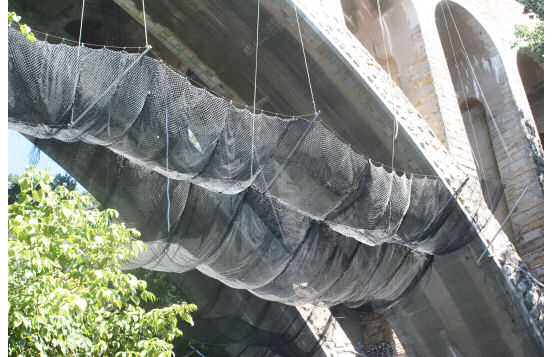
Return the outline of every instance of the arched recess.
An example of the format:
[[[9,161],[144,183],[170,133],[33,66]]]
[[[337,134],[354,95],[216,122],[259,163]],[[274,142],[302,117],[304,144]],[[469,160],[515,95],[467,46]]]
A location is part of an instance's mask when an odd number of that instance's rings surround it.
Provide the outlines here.
[[[518,69],[529,103],[541,141],[544,147],[544,68],[534,59],[532,55],[525,53],[518,53],[517,58]]]
[[[487,122],[487,114],[484,106],[477,98],[471,98],[460,104],[460,107],[466,131],[473,154],[474,159],[478,174],[488,180],[501,181],[499,170]],[[489,207],[494,212],[494,217],[501,223],[509,212],[506,198],[502,197],[501,201],[497,207]],[[483,186],[483,195],[486,202],[490,206],[491,198],[495,192],[489,192],[488,185]],[[504,231],[511,240],[514,236],[512,226],[508,224],[504,226]]]
[[[487,180],[501,180],[508,184],[507,176],[501,174],[499,161],[507,156],[506,149],[509,142],[508,138],[502,136],[501,129],[500,117],[510,118],[512,114],[506,114],[510,106],[516,106],[512,99],[507,77],[501,58],[492,40],[486,31],[472,15],[459,5],[451,1],[443,0],[436,6],[435,17],[437,27],[455,91],[460,107],[468,138],[473,150],[478,175]],[[508,213],[507,202],[504,196],[494,215],[500,223]],[[505,230],[511,241],[516,243],[511,228],[506,227]],[[513,126],[520,128],[519,122],[517,117]],[[483,188],[483,196],[487,197],[488,193]],[[493,115],[497,115],[496,123],[493,119]],[[468,98],[480,98],[472,100]]]
[[[404,93],[412,104],[422,115],[440,140],[446,143],[446,135],[433,82],[433,79],[416,10],[411,0],[380,0],[380,17],[376,0],[341,0],[342,9],[346,26],[381,66],[386,71],[390,70],[391,77]]]

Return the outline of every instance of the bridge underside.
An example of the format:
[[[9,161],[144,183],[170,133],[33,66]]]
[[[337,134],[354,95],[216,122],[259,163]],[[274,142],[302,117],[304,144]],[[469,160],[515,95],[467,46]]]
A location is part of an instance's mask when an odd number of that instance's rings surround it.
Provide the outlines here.
[[[529,324],[515,307],[515,302],[497,265],[492,261],[478,265],[474,263],[485,245],[476,239],[469,246],[450,256],[437,258],[430,272],[417,287],[413,293],[384,314],[409,355],[422,356],[468,355],[479,356],[507,355],[526,356],[539,354],[539,347],[530,334]],[[252,103],[255,61],[256,0],[163,1],[147,2],[147,11],[152,29],[149,36],[154,52],[175,68],[235,102]],[[318,347],[322,343],[296,309],[257,298],[245,291],[235,290],[196,272],[172,276],[178,280],[187,280],[194,288],[183,292],[203,310],[202,301],[206,301],[206,335],[210,334],[220,322],[216,342],[226,344],[227,354],[236,355],[246,348],[245,355],[297,355],[307,353],[330,355],[329,349]],[[315,100],[326,125],[361,153],[379,162],[389,163],[392,158],[391,136],[393,128],[393,115],[375,94],[362,84],[356,73],[325,43],[315,47],[312,40],[319,37],[318,29],[308,26],[302,15],[303,36],[309,55],[307,59]],[[260,24],[256,108],[278,113],[303,114],[313,111],[296,24],[288,22],[284,12],[269,1],[262,1]],[[116,0],[121,9],[104,1],[93,3],[87,11],[92,23],[98,20],[99,26],[88,31],[83,42],[96,43],[118,42],[141,45],[142,27],[133,20],[141,6],[141,1]],[[406,171],[430,175],[436,172],[416,143],[401,127],[395,148],[394,166]],[[369,313],[346,309],[331,309],[353,345],[368,343],[368,334],[362,323]],[[73,144],[36,140],[37,145],[72,173],[71,157]],[[59,0],[60,13],[66,13],[66,19],[79,19],[80,8]],[[25,18],[31,26],[40,30],[45,20],[36,14]],[[44,6],[30,0],[13,6],[23,6],[22,14]],[[57,30],[64,36],[74,28],[59,24],[49,24],[49,33]],[[84,187],[91,189],[99,184],[91,181],[102,179],[83,176],[77,178]],[[116,38],[113,31],[117,30],[116,22],[125,27]],[[281,318],[288,321],[274,327],[271,322]],[[238,329],[233,336],[221,330]],[[250,320],[253,316],[263,317],[257,321]],[[282,338],[284,343],[271,343]],[[292,6],[285,2],[280,6]],[[230,313],[234,309],[243,311]]]

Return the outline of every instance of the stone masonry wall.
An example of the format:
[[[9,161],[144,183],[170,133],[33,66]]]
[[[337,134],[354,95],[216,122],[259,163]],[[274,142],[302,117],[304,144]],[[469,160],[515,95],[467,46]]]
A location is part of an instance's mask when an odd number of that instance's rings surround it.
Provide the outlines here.
[[[342,0],[342,9],[347,27],[377,61],[386,72],[389,68],[392,78],[427,122],[439,139],[448,146],[443,118],[440,109],[438,96],[434,86],[432,73],[427,57],[426,48],[416,10],[411,1],[405,0],[398,0],[382,4],[381,12],[382,16],[379,21],[378,9],[375,3],[363,0]],[[389,62],[385,61],[388,56]]]
[[[492,138],[502,179],[507,185],[505,192],[506,198],[509,208],[513,205],[527,186],[528,192],[510,219],[516,238],[516,248],[534,276],[542,281],[544,276],[544,217],[543,190],[544,174],[543,153],[533,119],[521,81],[517,67],[517,50],[511,48],[514,24],[529,21],[526,15],[522,15],[522,6],[517,2],[501,0],[485,2],[470,0],[459,0],[454,2],[471,13],[478,24],[484,28],[483,35],[492,40],[493,46],[489,47],[492,66],[498,66],[496,77],[506,75],[506,81],[498,83],[478,73],[479,81],[484,90],[487,100],[483,105],[489,104],[506,146],[505,149],[497,131],[492,128]],[[424,36],[428,40],[427,49],[433,72],[440,73],[434,78],[450,96],[442,105],[450,108],[452,113],[459,111],[455,90],[460,84],[452,83],[443,50],[438,39],[438,30],[429,24],[435,23],[434,13],[439,2],[433,2],[416,0],[416,7],[420,12]],[[456,126],[463,127],[461,115],[455,115],[451,121]],[[468,145],[464,128],[459,135],[462,147]],[[454,42],[460,40],[455,36]],[[463,28],[464,23],[457,25]],[[477,29],[477,37],[481,29]]]
[[[302,18],[307,25],[316,30],[319,35],[309,38],[307,48],[310,53],[324,42],[335,51],[358,76],[374,95],[380,97],[387,108],[397,117],[399,122],[413,139],[419,149],[423,151],[431,164],[451,188],[470,171],[475,171],[474,167],[462,167],[457,155],[448,152],[436,137],[430,128],[411,104],[399,88],[384,84],[388,82],[388,76],[347,28],[342,26],[341,19],[330,12],[323,11],[323,9],[337,9],[337,4],[325,4],[334,0],[327,1],[323,0],[321,6],[317,7],[295,1],[297,5],[302,11]],[[484,207],[482,216],[473,217],[477,225],[483,227],[480,236],[485,246],[489,244],[500,227],[497,221],[491,219],[490,212],[486,206],[476,182],[472,182],[465,187],[460,198],[460,204],[466,212],[471,213],[470,209],[480,202]],[[503,265],[519,266],[523,261],[505,234],[501,232],[493,242],[489,251],[499,269],[498,274],[502,274],[507,284],[505,288],[511,290],[515,296],[522,296],[516,288],[510,281],[511,276],[507,271],[502,269]],[[529,328],[539,331],[534,318],[529,318],[530,313],[524,308],[522,313],[531,321]],[[468,141],[465,146],[462,150],[470,152]],[[292,16],[285,7],[282,11],[287,16]],[[448,76],[450,72],[444,71]],[[463,124],[461,125],[464,134]]]
[[[376,313],[371,313],[363,319],[361,326],[362,330],[366,332],[363,337],[364,349],[366,356],[374,357],[383,356],[388,357],[392,356],[403,357],[407,356],[406,352],[403,347],[396,334],[391,328],[388,322],[382,314]]]

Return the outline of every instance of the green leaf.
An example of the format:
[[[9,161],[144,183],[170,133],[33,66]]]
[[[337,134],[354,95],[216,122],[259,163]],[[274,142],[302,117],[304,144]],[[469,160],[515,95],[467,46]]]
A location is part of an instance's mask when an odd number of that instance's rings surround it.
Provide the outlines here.
[[[150,356],[171,355],[172,346],[169,342],[182,334],[176,326],[178,313],[185,320],[192,323],[187,304],[167,306],[178,293],[171,293],[173,285],[156,274],[147,276],[148,286],[157,287],[154,291],[165,298],[159,299],[147,289],[147,282],[122,271],[118,260],[129,256],[131,249],[144,248],[143,243],[134,239],[140,233],[117,221],[117,210],[99,211],[81,206],[83,202],[79,193],[58,187],[54,192],[49,185],[53,175],[30,167],[18,180],[25,189],[20,196],[19,204],[11,205],[8,211],[9,242],[8,247],[8,276],[9,306],[8,351],[23,351],[36,348],[32,354],[49,356],[62,355],[96,356],[101,355],[137,355],[144,352]],[[145,349],[137,349],[137,341],[145,341]]]
[[[62,208],[62,211],[61,209],[63,216],[67,219],[69,219],[71,217],[72,213],[73,212],[69,209],[67,208]]]

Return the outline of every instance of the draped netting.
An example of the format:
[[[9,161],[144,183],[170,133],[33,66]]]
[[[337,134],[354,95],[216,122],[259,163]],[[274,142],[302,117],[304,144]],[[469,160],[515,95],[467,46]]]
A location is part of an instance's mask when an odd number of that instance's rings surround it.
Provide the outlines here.
[[[120,211],[127,222],[140,230],[148,246],[147,251],[128,266],[171,272],[183,272],[195,269],[234,288],[246,289],[260,298],[295,305],[314,303],[378,309],[388,307],[409,291],[430,264],[434,255],[451,253],[470,242],[480,229],[463,212],[457,202],[458,190],[451,192],[439,177],[424,177],[387,170],[355,151],[322,125],[299,118],[285,119],[235,108],[231,103],[195,86],[162,62],[140,54],[29,41],[15,30],[9,29],[9,127],[33,138],[37,145],[58,161],[101,202]],[[492,207],[496,205],[502,192],[501,184],[490,184]]]

